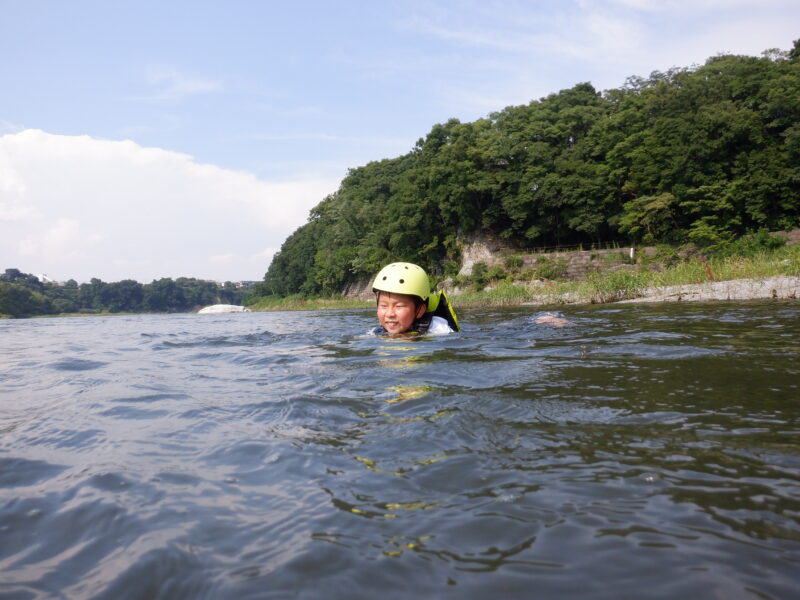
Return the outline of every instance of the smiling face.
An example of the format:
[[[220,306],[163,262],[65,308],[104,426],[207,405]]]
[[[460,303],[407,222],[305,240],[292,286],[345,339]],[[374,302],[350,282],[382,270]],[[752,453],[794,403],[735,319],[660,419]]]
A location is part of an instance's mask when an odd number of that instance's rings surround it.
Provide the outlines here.
[[[418,306],[413,297],[408,295],[385,292],[379,292],[377,306],[377,316],[381,325],[389,334],[394,335],[407,332],[411,327],[416,319],[420,318],[426,312],[426,307],[423,303]]]

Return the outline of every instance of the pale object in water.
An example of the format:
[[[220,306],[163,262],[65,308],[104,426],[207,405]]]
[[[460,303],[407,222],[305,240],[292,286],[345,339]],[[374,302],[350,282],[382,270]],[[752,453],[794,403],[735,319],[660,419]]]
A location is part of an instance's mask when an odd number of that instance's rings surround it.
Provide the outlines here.
[[[555,327],[562,327],[566,325],[570,324],[570,322],[558,313],[545,313],[538,316],[534,321],[534,323],[539,324],[547,324],[551,325]]]
[[[202,308],[198,312],[198,314],[213,314],[230,313],[251,312],[251,310],[243,306],[227,304],[217,304]]]

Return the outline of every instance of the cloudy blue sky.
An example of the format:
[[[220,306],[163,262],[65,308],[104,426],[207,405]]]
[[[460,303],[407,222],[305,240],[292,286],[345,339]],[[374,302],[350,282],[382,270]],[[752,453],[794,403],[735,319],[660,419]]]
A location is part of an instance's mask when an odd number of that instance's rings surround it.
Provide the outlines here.
[[[98,277],[106,281],[186,276],[220,280],[262,279],[272,255],[291,232],[305,222],[309,209],[335,190],[348,168],[403,154],[435,124],[454,117],[466,122],[589,80],[599,90],[622,86],[627,76],[699,63],[718,53],[758,55],[767,48],[789,49],[800,33],[800,3],[796,0],[503,0],[300,0],[294,1],[0,0],[0,270],[12,267],[58,280]]]

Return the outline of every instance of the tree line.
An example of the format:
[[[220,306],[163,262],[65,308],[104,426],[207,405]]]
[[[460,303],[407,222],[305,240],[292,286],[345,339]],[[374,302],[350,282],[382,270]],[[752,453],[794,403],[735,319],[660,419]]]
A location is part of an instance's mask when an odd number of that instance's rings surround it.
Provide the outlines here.
[[[520,106],[511,106],[470,123],[453,119],[437,125],[406,154],[350,170],[337,191],[312,208],[308,221],[285,240],[256,289],[261,295],[331,294],[370,276],[388,261],[401,260],[419,263],[438,275],[452,275],[459,267],[461,241],[479,232],[494,234],[521,249],[615,241],[624,244],[693,244],[718,248],[751,231],[789,229],[800,225],[800,39],[790,51],[768,50],[759,57],[722,55],[708,59],[704,65],[629,78],[623,87],[599,92],[587,82]]]
[[[67,313],[134,312],[187,312],[204,306],[218,303],[241,304],[246,292],[229,281],[220,286],[215,282],[189,278],[163,278],[144,285],[131,279],[108,283],[93,277],[89,283],[78,284],[74,279],[62,284],[41,281],[35,276],[11,267],[0,276],[0,314],[16,317]]]

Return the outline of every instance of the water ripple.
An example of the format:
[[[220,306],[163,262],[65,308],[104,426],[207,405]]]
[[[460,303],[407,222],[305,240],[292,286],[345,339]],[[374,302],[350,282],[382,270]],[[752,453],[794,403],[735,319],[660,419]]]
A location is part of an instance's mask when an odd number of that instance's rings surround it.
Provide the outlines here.
[[[245,314],[232,316],[160,315],[0,322],[8,368],[0,378],[0,596],[27,598],[406,598],[410,595],[440,598],[531,597],[637,597],[791,597],[800,584],[800,407],[797,403],[800,309],[796,303],[720,303],[706,305],[569,307],[561,310],[558,325],[525,308],[462,310],[463,332],[448,337],[392,340],[363,335],[375,320],[371,311]]]

